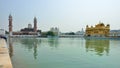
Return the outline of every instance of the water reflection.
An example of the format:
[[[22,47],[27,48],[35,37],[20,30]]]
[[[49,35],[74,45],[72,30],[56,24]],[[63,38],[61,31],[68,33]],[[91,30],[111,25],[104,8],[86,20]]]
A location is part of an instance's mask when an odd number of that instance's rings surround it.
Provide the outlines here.
[[[48,40],[49,46],[53,48],[57,48],[59,43],[58,42],[59,39],[57,38],[48,38]]]
[[[37,49],[38,45],[40,45],[41,41],[41,39],[32,38],[28,39],[29,38],[23,38],[25,39],[20,39],[20,41],[23,45],[23,46],[29,50],[30,51],[33,49],[34,52],[33,53],[34,59],[37,59],[37,54],[38,56]]]
[[[97,53],[95,54],[101,56],[104,55],[105,52],[107,56],[109,53],[109,40],[86,40],[86,45],[85,49],[86,47],[86,52],[93,51]]]
[[[37,59],[37,54],[38,56],[37,51],[37,43],[34,43],[34,51],[33,56],[34,54],[34,59]]]
[[[13,45],[12,38],[9,38],[9,54],[11,58],[13,55]]]

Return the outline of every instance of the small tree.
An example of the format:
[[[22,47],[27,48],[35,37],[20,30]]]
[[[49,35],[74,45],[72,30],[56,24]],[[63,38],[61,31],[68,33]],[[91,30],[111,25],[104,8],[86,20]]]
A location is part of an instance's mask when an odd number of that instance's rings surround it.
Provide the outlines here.
[[[48,31],[47,34],[47,36],[55,36],[54,32],[50,31]]]

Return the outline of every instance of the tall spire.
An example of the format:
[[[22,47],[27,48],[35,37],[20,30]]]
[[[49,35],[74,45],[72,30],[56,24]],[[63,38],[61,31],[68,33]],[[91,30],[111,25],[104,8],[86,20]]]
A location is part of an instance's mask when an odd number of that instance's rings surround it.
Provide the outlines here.
[[[12,16],[13,15],[9,14],[9,20],[8,18],[9,22],[9,34],[12,35]]]
[[[11,14],[9,14],[9,18],[12,18]]]
[[[34,17],[34,32],[37,32],[37,19],[38,18]]]
[[[12,17],[10,13],[9,17],[8,21],[9,19],[9,32],[12,32]]]

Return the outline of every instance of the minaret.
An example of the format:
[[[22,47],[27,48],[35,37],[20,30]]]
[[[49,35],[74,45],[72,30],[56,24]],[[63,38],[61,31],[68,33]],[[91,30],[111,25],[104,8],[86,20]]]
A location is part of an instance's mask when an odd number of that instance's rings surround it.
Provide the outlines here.
[[[34,32],[37,32],[37,20],[35,16],[34,19]]]
[[[12,17],[10,13],[9,17],[8,21],[9,19],[9,34],[11,37],[12,33]]]

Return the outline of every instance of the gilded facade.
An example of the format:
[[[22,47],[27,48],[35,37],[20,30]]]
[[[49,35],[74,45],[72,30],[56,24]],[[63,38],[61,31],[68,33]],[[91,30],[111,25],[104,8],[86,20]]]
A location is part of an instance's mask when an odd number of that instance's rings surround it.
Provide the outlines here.
[[[89,36],[100,37],[108,37],[110,32],[110,25],[109,24],[105,25],[103,24],[105,23],[99,22],[100,23],[94,26],[96,27],[91,26],[90,28],[87,24],[86,29],[85,36]]]

